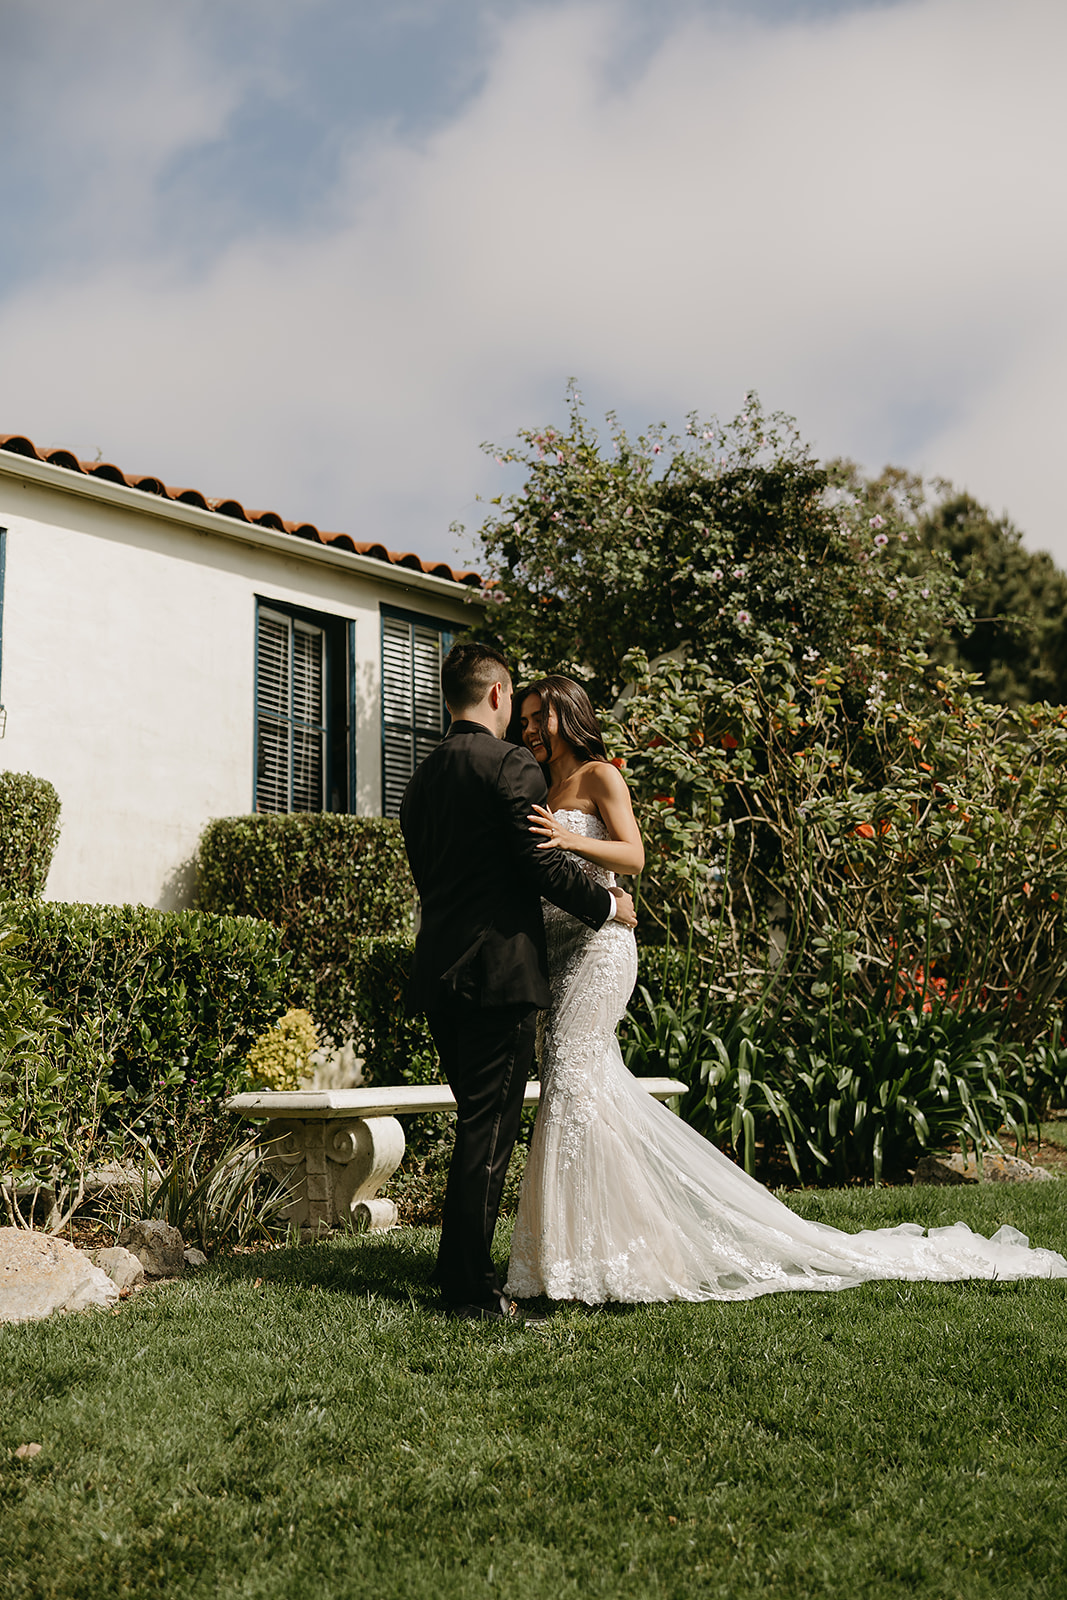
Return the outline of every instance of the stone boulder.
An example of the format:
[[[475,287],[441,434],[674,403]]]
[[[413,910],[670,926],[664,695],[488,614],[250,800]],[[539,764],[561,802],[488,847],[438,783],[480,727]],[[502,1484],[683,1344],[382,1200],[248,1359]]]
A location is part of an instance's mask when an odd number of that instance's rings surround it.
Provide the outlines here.
[[[93,1263],[106,1273],[121,1292],[141,1286],[145,1281],[145,1270],[138,1257],[125,1248],[116,1246],[85,1252]]]
[[[179,1231],[163,1221],[154,1219],[134,1222],[122,1230],[117,1239],[117,1245],[127,1250],[139,1259],[147,1276],[154,1278],[170,1278],[180,1275],[184,1264],[185,1243]]]
[[[86,1171],[84,1182],[86,1198],[120,1198],[140,1195],[144,1186],[143,1174],[137,1167],[116,1161],[112,1161]]]
[[[966,1155],[958,1152],[951,1154],[926,1154],[917,1163],[913,1180],[914,1185],[926,1184],[953,1185],[975,1183],[1011,1183],[1052,1180],[1054,1175],[1046,1169],[1034,1166],[1017,1157],[997,1152],[988,1152],[984,1155],[980,1170],[973,1153]]]
[[[18,1322],[43,1319],[57,1311],[79,1311],[113,1305],[119,1299],[119,1289],[104,1272],[71,1244],[48,1235],[15,1228],[0,1228],[0,1322]]]

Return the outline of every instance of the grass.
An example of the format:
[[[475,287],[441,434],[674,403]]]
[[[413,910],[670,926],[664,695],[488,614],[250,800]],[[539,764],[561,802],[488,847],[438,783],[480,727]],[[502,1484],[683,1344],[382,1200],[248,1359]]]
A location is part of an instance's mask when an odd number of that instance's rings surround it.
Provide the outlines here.
[[[433,1257],[434,1231],[408,1228],[392,1234],[220,1259],[201,1276],[149,1290],[112,1312],[0,1329],[0,1596],[106,1600],[111,1596],[388,1597],[705,1597],[864,1600],[903,1596],[1062,1598],[1067,1591],[1067,1284],[872,1285],[839,1294],[788,1294],[739,1305],[646,1307],[593,1313],[564,1306],[537,1330],[442,1322],[423,1287]],[[1067,1250],[1067,1190],[1054,1184],[978,1190],[854,1190],[790,1195],[790,1203],[811,1217],[848,1227],[962,1219],[987,1232],[1007,1220],[1043,1244]],[[44,1446],[30,1462],[8,1454],[27,1440]]]

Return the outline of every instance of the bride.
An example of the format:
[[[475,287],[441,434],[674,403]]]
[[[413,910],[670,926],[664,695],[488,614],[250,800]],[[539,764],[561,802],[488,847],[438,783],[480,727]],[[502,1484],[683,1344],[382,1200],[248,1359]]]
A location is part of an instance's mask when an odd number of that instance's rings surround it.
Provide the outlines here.
[[[1030,1249],[1025,1235],[1005,1225],[988,1240],[961,1223],[926,1231],[914,1224],[852,1234],[802,1219],[640,1087],[624,1065],[615,1033],[637,977],[634,934],[613,921],[596,931],[545,903],[551,997],[540,1040],[542,1096],[519,1200],[506,1292],[521,1299],[539,1296],[590,1303],[737,1300],[785,1290],[836,1290],[879,1279],[954,1280],[1067,1276],[1067,1259],[1050,1250]],[[580,685],[555,674],[532,685],[517,704],[521,738],[549,777],[548,808],[537,807],[530,821],[544,848],[571,851],[594,877],[611,887],[615,874],[640,872],[645,856],[625,780],[608,758],[589,699]]]

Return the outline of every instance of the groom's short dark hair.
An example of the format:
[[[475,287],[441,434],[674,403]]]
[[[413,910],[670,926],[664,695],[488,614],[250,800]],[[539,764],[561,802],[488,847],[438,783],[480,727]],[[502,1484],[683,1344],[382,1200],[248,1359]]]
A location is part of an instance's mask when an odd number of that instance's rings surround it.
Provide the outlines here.
[[[511,683],[510,671],[503,655],[493,647],[478,643],[460,643],[453,646],[443,663],[441,678],[444,697],[451,710],[457,713],[469,709],[482,701],[493,683],[502,680]]]

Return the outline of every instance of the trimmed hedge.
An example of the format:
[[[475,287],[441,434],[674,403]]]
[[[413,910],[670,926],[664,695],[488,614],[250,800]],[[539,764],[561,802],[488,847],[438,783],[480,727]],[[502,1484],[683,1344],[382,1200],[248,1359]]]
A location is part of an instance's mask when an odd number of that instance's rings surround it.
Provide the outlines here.
[[[339,1044],[352,1035],[356,1004],[354,978],[368,940],[409,936],[413,926],[415,895],[399,826],[394,820],[325,813],[304,813],[278,816],[250,816],[216,819],[203,831],[199,849],[199,903],[206,912],[262,918],[280,930],[281,946],[291,957],[288,1003],[308,1009],[322,1033]]]
[[[362,1057],[367,1081],[379,1085],[416,1084],[442,1081],[439,1061],[424,1017],[407,1014],[406,997],[415,941],[409,937],[359,940],[353,947],[344,1001],[354,1022],[356,1053]],[[660,947],[638,947],[638,983],[628,1011],[619,1029],[623,1039],[637,1021],[648,1027],[648,1010],[640,990],[643,985],[655,997],[664,991],[664,950]],[[667,988],[672,991],[683,984],[684,953],[667,951]]]
[[[0,900],[26,896],[37,897],[43,893],[59,834],[60,799],[52,784],[29,773],[0,772]]]
[[[366,1081],[379,1085],[419,1084],[443,1081],[437,1056],[424,1016],[409,1016],[406,1007],[406,994],[415,942],[410,938],[364,939],[354,949],[346,999],[354,1025],[356,1054],[363,1058]]]
[[[27,964],[62,1036],[89,1035],[110,1062],[109,1088],[123,1095],[113,1118],[135,1124],[167,1149],[179,1136],[183,1124],[215,1111],[219,1100],[243,1083],[245,1059],[252,1043],[284,1012],[288,977],[278,931],[266,922],[191,912],[167,913],[136,906],[99,906],[18,901],[3,907],[4,919],[19,932],[18,958]]]

